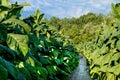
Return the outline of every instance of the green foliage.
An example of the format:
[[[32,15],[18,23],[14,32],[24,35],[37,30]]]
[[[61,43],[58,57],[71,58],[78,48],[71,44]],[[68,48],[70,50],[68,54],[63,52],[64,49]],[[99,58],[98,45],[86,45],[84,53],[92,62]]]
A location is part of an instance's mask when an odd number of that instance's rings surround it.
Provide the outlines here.
[[[14,34],[10,33],[6,36],[9,37],[7,39],[7,43],[10,49],[14,50],[15,51],[19,54],[21,52],[25,57],[28,51],[28,36],[26,35]]]
[[[91,41],[79,45],[79,51],[83,53],[86,57],[88,59],[90,66],[90,70],[91,68],[90,72],[91,76],[94,80],[119,80],[120,78],[120,48],[119,50],[120,42],[120,25],[119,20],[120,20],[118,16],[120,16],[116,13],[120,11],[118,10],[120,9],[115,9],[118,7],[114,7],[113,10],[114,11],[116,12],[114,12],[112,13],[114,17],[110,18],[112,19],[110,23],[109,21],[109,24],[106,22],[101,25],[101,29],[99,28],[97,33],[95,34],[97,34],[96,38],[95,38]],[[120,5],[118,4],[112,4],[115,5]],[[117,12],[115,11],[117,10]]]
[[[8,71],[12,78],[13,77],[15,79],[17,79],[18,74],[18,70],[17,69],[14,65],[0,57],[0,63],[4,68],[2,69],[6,69],[6,74],[7,74],[7,70]],[[6,76],[5,78],[7,78],[7,75]]]
[[[9,0],[1,0],[0,3],[0,5],[8,5],[9,4]]]
[[[46,24],[42,22],[42,17],[43,19],[44,14],[40,14],[39,8],[33,15],[32,15],[27,18],[23,19],[21,15],[21,14],[23,7],[27,5],[27,6],[30,4],[24,3],[20,5],[16,2],[16,3],[11,5],[9,4],[9,0],[7,0],[4,2],[1,0],[0,5],[0,80],[8,80],[6,79],[15,80],[69,80],[69,74],[77,67],[78,63],[78,54],[74,48],[69,44],[65,44],[61,41],[58,41],[58,33],[56,36],[54,31],[47,26]]]
[[[53,29],[56,28],[58,32],[62,35],[64,41],[66,39],[68,40],[72,43],[74,47],[78,45],[79,43],[83,42],[83,43],[91,40],[97,35],[96,33],[99,27],[100,29],[100,26],[99,26],[106,18],[103,14],[99,14],[97,15],[93,13],[88,13],[88,14],[80,16],[79,18],[73,18],[75,17],[71,18],[66,18],[60,19],[56,17],[54,17],[54,16],[49,19],[48,21],[48,19],[44,19],[48,25],[54,26]]]
[[[112,4],[112,13],[107,17],[101,14],[97,15],[93,13],[89,13],[85,15],[83,15],[78,18],[65,18],[61,19],[54,17],[53,17],[49,20],[47,20],[47,23],[50,25],[57,27],[58,32],[62,35],[64,41],[68,41],[72,42],[74,47],[88,59],[88,61],[90,68],[90,72],[91,78],[93,78],[95,80],[120,80],[120,3],[116,4]]]
[[[120,18],[120,11],[119,13],[120,9],[120,3],[116,4],[112,4],[112,12],[114,17],[119,18]]]

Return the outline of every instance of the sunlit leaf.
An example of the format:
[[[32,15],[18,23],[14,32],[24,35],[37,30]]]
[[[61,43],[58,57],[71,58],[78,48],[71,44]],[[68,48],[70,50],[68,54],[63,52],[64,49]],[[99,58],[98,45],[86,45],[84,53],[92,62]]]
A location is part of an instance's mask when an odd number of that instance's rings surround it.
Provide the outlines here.
[[[22,52],[22,53],[25,57],[28,51],[28,36],[26,35],[14,34],[10,33],[9,35],[8,33],[7,43],[9,47],[13,50],[14,50],[18,53]]]
[[[120,64],[119,64],[115,66],[114,66],[109,69],[109,72],[111,72],[115,74],[115,75],[119,75],[120,73]]]
[[[32,65],[30,66],[35,66],[35,62],[34,61],[30,56],[27,60],[28,63]]]
[[[17,26],[17,24],[21,26],[25,31],[25,32],[29,33],[31,30],[30,26],[24,22],[24,21],[13,18],[9,18],[11,19],[8,19],[3,22],[4,24],[15,23]]]
[[[0,5],[8,5],[10,1],[11,0],[1,0],[0,3]]]
[[[117,53],[116,53],[112,56],[111,60],[116,61],[119,59],[120,59],[120,52]]]
[[[24,6],[30,6],[32,5],[26,2],[23,2],[23,3],[19,5]]]
[[[115,80],[115,75],[110,73],[105,74],[107,75],[107,80]]]

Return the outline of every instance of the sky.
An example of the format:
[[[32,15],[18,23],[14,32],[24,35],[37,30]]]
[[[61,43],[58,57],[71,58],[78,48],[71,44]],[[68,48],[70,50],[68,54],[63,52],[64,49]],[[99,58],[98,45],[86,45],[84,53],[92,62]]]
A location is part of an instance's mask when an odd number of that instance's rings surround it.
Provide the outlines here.
[[[105,15],[109,13],[111,8],[111,3],[115,3],[118,2],[116,3],[120,2],[120,0],[11,0],[11,3],[13,3],[17,1],[18,3],[27,2],[31,4],[31,6],[28,6],[24,8],[23,16],[26,17],[32,14],[33,13],[39,8],[41,13],[44,13],[46,18],[50,18],[52,16],[56,16],[60,18],[64,18],[65,17],[70,18],[75,17],[77,18],[84,14],[88,14],[86,13],[91,12],[98,14],[101,13],[105,14]]]

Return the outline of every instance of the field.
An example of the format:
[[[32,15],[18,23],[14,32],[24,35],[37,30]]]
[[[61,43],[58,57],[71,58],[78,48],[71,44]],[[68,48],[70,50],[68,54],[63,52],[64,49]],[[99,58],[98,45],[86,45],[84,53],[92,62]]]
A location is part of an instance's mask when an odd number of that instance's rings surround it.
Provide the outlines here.
[[[9,0],[1,0],[0,3],[0,80],[69,80],[69,76],[79,64],[79,53],[81,53],[87,60],[87,66],[91,67],[88,73],[93,80],[120,80],[120,4],[112,4],[111,6],[112,10],[110,14],[106,16],[102,14],[89,13],[85,15],[83,15],[78,18],[66,18],[60,19],[56,17],[51,17],[50,19],[44,18],[44,14],[40,13],[39,9],[37,10],[27,18],[23,18],[21,14],[22,14],[24,6],[28,6],[30,4],[26,3],[18,4],[20,3],[9,4]]]

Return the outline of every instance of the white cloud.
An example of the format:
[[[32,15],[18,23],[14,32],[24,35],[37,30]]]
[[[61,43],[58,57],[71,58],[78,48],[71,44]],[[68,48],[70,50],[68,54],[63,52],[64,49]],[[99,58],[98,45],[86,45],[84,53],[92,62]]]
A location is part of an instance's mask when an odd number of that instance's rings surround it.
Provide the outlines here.
[[[111,6],[111,3],[115,3],[117,1],[115,0],[90,0],[88,3],[92,6],[94,7],[92,8],[100,9],[104,9],[109,6]]]
[[[38,8],[40,8],[41,12],[46,13],[44,14],[52,16],[65,17],[79,17],[79,16],[87,13],[92,11],[99,12],[103,11],[104,9],[107,13],[109,9],[110,11],[110,5],[112,2],[116,2],[119,0],[26,0],[20,1],[22,0],[17,0],[17,1],[21,3],[21,2],[25,2],[25,1],[31,4],[33,6],[27,7],[26,6],[24,10],[27,11],[34,11]],[[15,0],[11,0],[14,1],[15,1]]]
[[[105,9],[105,7],[107,5],[108,3],[107,4],[105,3],[104,2],[103,0],[101,1],[90,0],[88,3],[89,3],[89,6],[90,4],[93,8],[100,9]],[[105,6],[104,5],[105,4],[106,5]]]
[[[77,11],[76,12],[74,17],[80,17],[80,15],[86,14],[91,11],[90,10],[89,8],[83,9],[85,8],[79,8],[75,10]]]

